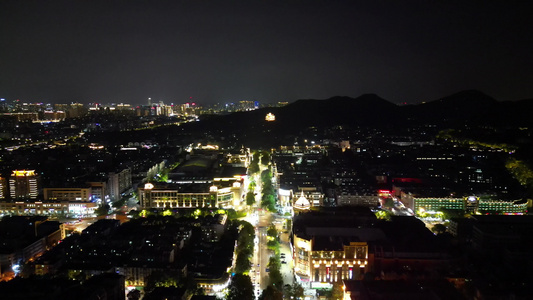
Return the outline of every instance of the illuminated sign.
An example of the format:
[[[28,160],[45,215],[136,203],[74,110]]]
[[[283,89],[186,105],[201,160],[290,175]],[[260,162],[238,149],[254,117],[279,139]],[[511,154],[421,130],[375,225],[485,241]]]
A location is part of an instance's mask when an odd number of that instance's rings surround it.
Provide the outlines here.
[[[34,176],[36,175],[34,170],[14,170],[12,176],[18,176],[16,177],[25,176]]]
[[[311,288],[314,289],[330,289],[334,286],[330,283],[324,282],[311,282]]]
[[[145,189],[149,190],[154,188],[154,185],[151,183],[147,183],[144,185],[144,189]]]

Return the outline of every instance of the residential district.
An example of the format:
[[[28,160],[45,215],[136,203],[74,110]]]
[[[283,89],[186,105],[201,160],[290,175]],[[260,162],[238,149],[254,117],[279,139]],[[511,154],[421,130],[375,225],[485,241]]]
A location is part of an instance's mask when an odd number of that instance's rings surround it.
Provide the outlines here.
[[[519,155],[520,150],[504,143],[486,143],[462,136],[430,122],[405,124],[389,131],[374,127],[333,125],[307,128],[291,136],[291,144],[276,136],[270,126],[278,121],[275,112],[250,101],[224,106],[226,110],[200,109],[195,104],[169,105],[154,102],[144,106],[83,104],[50,105],[2,101],[0,120],[0,299],[409,299],[530,299],[533,274],[531,196],[533,175]],[[250,132],[224,131],[236,113],[259,112]],[[218,127],[202,128],[201,111],[228,115]],[[255,133],[269,141],[261,146],[251,136]]]

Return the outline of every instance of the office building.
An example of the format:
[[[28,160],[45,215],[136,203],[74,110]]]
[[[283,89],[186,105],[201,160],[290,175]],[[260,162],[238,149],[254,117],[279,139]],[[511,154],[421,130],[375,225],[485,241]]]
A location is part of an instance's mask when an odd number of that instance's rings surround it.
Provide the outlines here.
[[[39,196],[40,180],[40,176],[36,174],[34,170],[14,170],[10,177],[9,182],[10,195],[12,200],[27,199],[35,199]]]

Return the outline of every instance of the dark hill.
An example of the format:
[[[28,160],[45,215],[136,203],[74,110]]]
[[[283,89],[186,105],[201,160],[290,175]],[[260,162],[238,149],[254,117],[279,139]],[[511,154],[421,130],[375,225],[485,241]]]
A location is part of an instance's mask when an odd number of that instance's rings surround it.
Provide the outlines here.
[[[202,124],[196,124],[194,125],[207,128],[215,126],[233,131],[254,130],[266,126],[273,132],[298,133],[302,128],[347,125],[377,126],[397,114],[399,107],[373,94],[366,94],[357,98],[343,97],[339,96],[330,98],[325,100],[299,100],[284,107],[278,108],[263,108],[248,112],[240,112],[222,116],[207,116],[202,118]],[[265,117],[268,112],[275,114],[276,118],[276,122],[266,122]]]
[[[497,110],[498,102],[493,98],[481,92],[474,90],[465,90],[437,100],[421,104],[403,107],[404,113],[412,119],[419,122],[430,122],[437,123],[458,122],[462,123],[467,122],[482,122],[487,115],[492,113]]]
[[[357,98],[343,97],[333,97],[326,100],[299,100],[278,110],[276,116],[276,120],[289,126],[300,127],[319,126],[317,127],[340,125],[364,125],[377,126],[385,119],[393,117],[398,112],[398,106],[381,98],[374,94],[366,94]]]
[[[294,141],[302,132],[311,128],[322,128],[341,125],[398,128],[413,125],[421,125],[431,123],[443,128],[452,128],[460,124],[533,126],[533,119],[529,116],[533,110],[533,100],[511,101],[499,102],[493,98],[481,92],[473,90],[467,90],[433,101],[416,105],[404,106],[398,106],[381,98],[374,94],[366,94],[356,98],[338,96],[323,100],[299,100],[284,107],[278,108],[264,108],[248,112],[240,112],[227,115],[203,116],[200,122],[189,124],[183,129],[205,132],[210,132],[212,136],[227,136],[232,135],[246,141],[253,139],[260,143],[266,140],[277,142],[284,141]],[[265,115],[270,112],[276,116],[276,122],[265,122]]]

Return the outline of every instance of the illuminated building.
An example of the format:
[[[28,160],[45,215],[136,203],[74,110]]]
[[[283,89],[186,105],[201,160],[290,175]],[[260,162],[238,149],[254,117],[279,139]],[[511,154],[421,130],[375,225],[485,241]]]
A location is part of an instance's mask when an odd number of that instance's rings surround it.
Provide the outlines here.
[[[337,203],[338,206],[357,206],[378,207],[379,205],[379,197],[375,194],[370,193],[366,194],[352,193],[341,193],[336,195]]]
[[[210,207],[217,208],[233,208],[239,205],[241,200],[242,186],[235,183],[231,186],[227,187],[210,186],[209,190],[201,191],[188,191],[175,185],[156,185],[149,183],[145,184],[143,188],[138,189],[140,204],[142,208],[158,208],[162,209],[183,208],[206,208]]]
[[[295,273],[301,278],[309,281],[312,287],[325,283],[339,282],[345,279],[361,279],[363,274],[372,270],[372,257],[369,253],[368,241],[382,240],[386,237],[380,229],[370,227],[376,219],[374,214],[368,208],[344,208],[342,209],[325,209],[320,212],[313,212],[301,213],[295,216],[293,228],[293,253]]]
[[[19,201],[13,202],[9,201],[0,201],[0,214],[15,215],[70,215],[75,217],[82,216],[93,216],[94,212],[97,207],[97,204],[93,202],[73,201],[35,201],[27,202]]]
[[[271,113],[269,113],[265,116],[265,120],[271,122],[271,121],[275,121],[275,115]]]
[[[521,200],[509,201],[486,199],[474,196],[470,196],[462,198],[442,197],[427,197],[429,198],[407,196],[401,199],[406,201],[403,203],[414,211],[438,211],[442,209],[461,210],[474,213],[478,212],[512,214],[522,214],[527,212],[527,202]]]
[[[294,202],[293,207],[294,211],[297,212],[306,211],[310,209],[310,203],[304,195],[303,191],[302,190],[300,197]]]
[[[108,191],[112,201],[121,200],[121,193],[123,193],[132,187],[131,172],[130,168],[126,168],[117,173],[113,172],[109,173],[108,182],[108,187],[107,185]]]
[[[9,180],[10,195],[12,200],[23,199],[36,199],[39,194],[40,177],[36,174],[34,170],[14,170]]]
[[[300,194],[293,194],[293,200],[294,206],[303,196],[305,199],[311,207],[323,206],[324,196],[323,192],[317,191],[317,187],[303,186],[299,186],[298,189],[300,192]],[[303,205],[303,202],[299,202],[302,203]]]
[[[70,201],[91,201],[91,190],[90,186],[85,188],[43,188],[44,199],[47,200]]]
[[[365,242],[357,242],[353,241],[343,244],[340,240],[332,241],[330,237],[314,237],[310,239],[305,238],[294,235],[294,248],[295,272],[300,276],[309,278],[311,285],[326,282],[332,283],[341,281],[345,279],[360,279],[364,273],[370,270],[368,251],[368,244]]]
[[[7,195],[8,195],[7,184],[6,178],[2,177],[0,177],[0,200],[6,199]]]
[[[94,181],[92,182],[87,182],[91,189],[91,193],[92,199],[90,200],[102,201],[100,200],[105,200],[107,195],[108,195],[107,183],[104,181]]]

